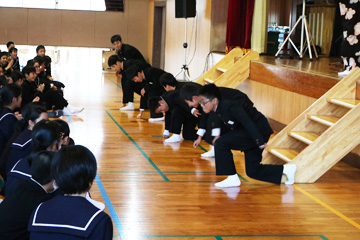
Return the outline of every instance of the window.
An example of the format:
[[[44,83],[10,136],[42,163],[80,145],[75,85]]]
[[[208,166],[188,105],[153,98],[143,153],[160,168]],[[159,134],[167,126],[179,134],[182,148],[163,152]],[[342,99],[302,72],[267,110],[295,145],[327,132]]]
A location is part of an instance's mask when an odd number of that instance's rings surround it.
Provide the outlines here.
[[[6,0],[0,0],[0,7],[7,7],[30,8],[53,9],[75,10],[98,11],[105,11],[106,9],[104,0],[75,0],[77,1],[71,0],[10,0],[12,1]]]

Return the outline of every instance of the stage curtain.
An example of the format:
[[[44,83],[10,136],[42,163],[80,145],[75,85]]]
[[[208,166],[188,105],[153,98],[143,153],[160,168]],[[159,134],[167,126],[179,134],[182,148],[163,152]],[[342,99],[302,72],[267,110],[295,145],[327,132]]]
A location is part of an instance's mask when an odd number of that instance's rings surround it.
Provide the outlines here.
[[[254,6],[255,0],[229,0],[228,12],[227,27],[226,39],[227,47],[230,50],[237,46],[244,49],[251,49],[251,37],[253,16],[254,10]]]
[[[266,52],[267,32],[267,7],[268,1],[266,0],[256,0],[255,2],[253,18],[252,30],[251,41],[251,49],[260,53],[262,53]]]

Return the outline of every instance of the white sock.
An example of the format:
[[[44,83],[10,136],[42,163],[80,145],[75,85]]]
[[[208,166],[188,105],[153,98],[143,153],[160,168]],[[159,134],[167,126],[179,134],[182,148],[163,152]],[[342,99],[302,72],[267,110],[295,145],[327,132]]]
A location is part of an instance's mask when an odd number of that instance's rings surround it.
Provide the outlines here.
[[[211,148],[208,152],[201,154],[201,157],[215,157],[215,153],[214,146],[211,146]]]
[[[165,129],[163,133],[164,138],[165,137],[168,137],[170,134],[169,130],[167,130]]]
[[[228,187],[236,187],[241,185],[241,182],[237,174],[233,174],[235,175],[230,175],[224,180],[215,184],[216,187],[221,187],[219,188]]]
[[[157,118],[151,118],[147,120],[150,122],[154,122],[163,121],[164,119],[164,117],[161,117]]]
[[[287,165],[283,165],[283,174],[285,174],[286,175],[288,180],[284,183],[290,185],[294,183],[295,177],[295,173],[297,169],[297,166],[294,164],[285,164]]]
[[[181,138],[179,134],[173,134],[171,137],[165,140],[166,143],[171,143],[180,142],[181,140]]]

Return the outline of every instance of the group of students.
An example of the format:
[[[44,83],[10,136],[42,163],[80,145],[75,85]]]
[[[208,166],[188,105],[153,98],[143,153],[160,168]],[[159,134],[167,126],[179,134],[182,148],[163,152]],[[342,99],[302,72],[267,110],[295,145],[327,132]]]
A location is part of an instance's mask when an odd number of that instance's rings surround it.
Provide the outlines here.
[[[280,184],[283,174],[288,178],[285,184],[293,184],[297,168],[295,164],[277,165],[271,165],[261,164],[263,150],[266,148],[268,140],[273,132],[265,116],[257,110],[247,95],[238,90],[222,87],[211,84],[203,86],[193,82],[178,82],[173,75],[162,70],[151,67],[147,64],[139,51],[131,45],[123,44],[120,35],[115,35],[110,39],[117,51],[117,55],[112,55],[108,61],[108,65],[122,75],[123,103],[119,111],[134,110],[133,97],[134,93],[140,94],[140,113],[137,118],[142,118],[142,112],[149,107],[151,116],[150,121],[155,118],[161,120],[165,119],[165,129],[163,133],[165,143],[181,142],[181,132],[184,139],[194,141],[194,149],[198,146],[203,139],[212,145],[211,150],[201,155],[203,157],[215,157],[216,174],[228,177],[224,180],[215,184],[216,187],[236,187],[241,185],[235,166],[231,150],[239,150],[244,152],[246,174],[252,178],[263,181]],[[164,119],[161,114],[165,114]]]
[[[83,109],[72,109],[62,95],[62,84],[56,82],[41,69],[46,69],[46,63],[43,56],[37,56],[33,60],[29,60],[26,66],[22,69],[22,73],[12,69],[6,77],[4,77],[0,89],[0,187],[4,200],[0,202],[0,239],[113,239],[113,228],[111,219],[104,211],[105,205],[90,199],[89,191],[96,176],[97,166],[95,156],[86,148],[76,144],[70,137],[70,129],[67,123],[60,119],[49,121],[48,117],[59,117],[58,111],[48,111],[60,109],[66,114],[74,114]],[[38,46],[37,51],[45,53],[44,46]]]

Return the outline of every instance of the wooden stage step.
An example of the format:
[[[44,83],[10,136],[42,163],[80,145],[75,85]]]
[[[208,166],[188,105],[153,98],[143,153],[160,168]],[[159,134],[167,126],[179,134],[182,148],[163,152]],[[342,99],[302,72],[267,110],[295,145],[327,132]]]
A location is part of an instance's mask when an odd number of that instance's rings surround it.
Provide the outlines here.
[[[228,70],[226,69],[219,67],[218,66],[217,70],[223,72],[224,73]]]
[[[204,78],[204,82],[208,84],[214,83],[214,80],[212,80],[208,78]]]
[[[328,99],[328,103],[329,102],[345,107],[349,108],[353,108],[360,103],[360,100],[350,99],[330,98],[332,99]]]
[[[319,135],[313,132],[307,132],[291,131],[292,132],[288,132],[288,135],[295,138],[296,139],[307,144],[310,144],[314,142],[319,136]]]
[[[327,115],[308,115],[308,118],[312,120],[322,124],[330,127],[334,125],[340,118],[335,116]]]
[[[294,149],[276,148],[272,148],[274,149],[269,149],[268,151],[279,158],[287,162],[289,162],[295,158],[300,152],[300,150],[298,149]]]

